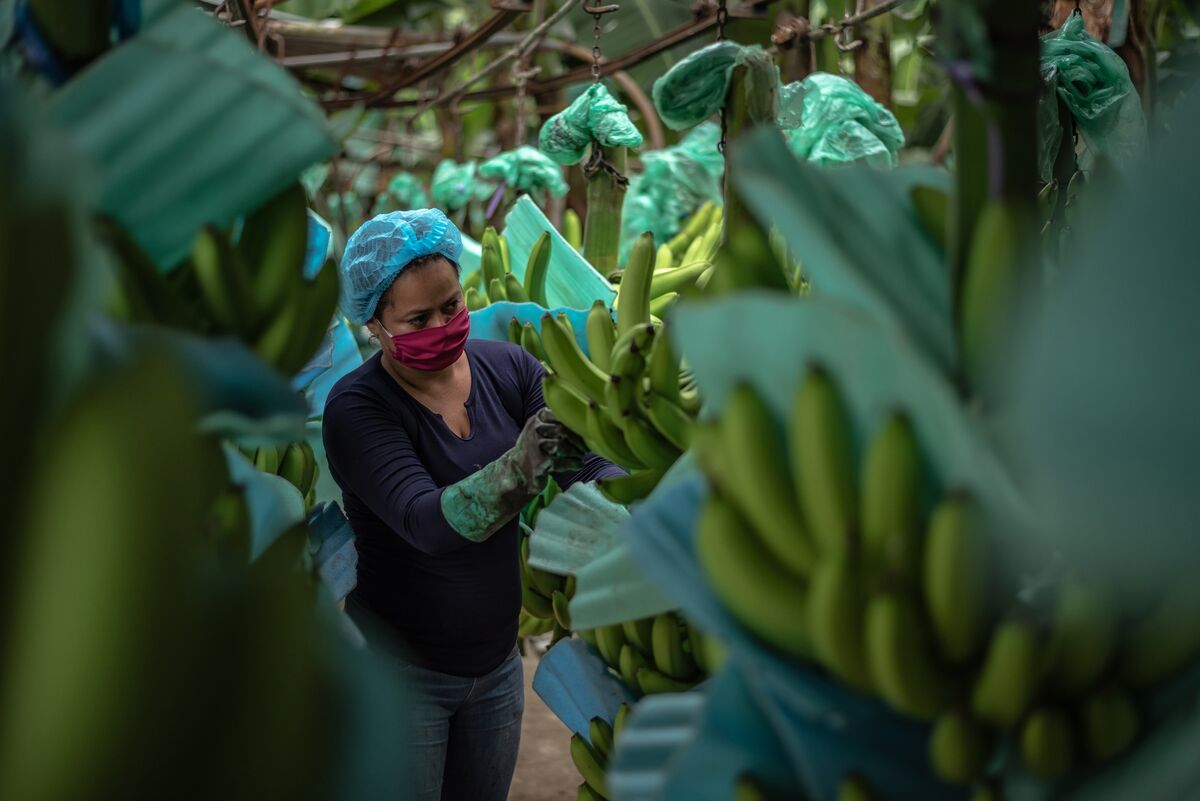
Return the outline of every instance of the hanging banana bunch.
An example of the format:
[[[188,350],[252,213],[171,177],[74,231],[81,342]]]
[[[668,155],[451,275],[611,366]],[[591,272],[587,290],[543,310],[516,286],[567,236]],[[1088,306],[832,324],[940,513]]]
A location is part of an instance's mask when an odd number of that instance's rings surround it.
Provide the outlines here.
[[[534,244],[527,261],[524,280],[517,279],[511,271],[506,239],[489,226],[482,237],[481,246],[482,253],[480,269],[465,281],[465,301],[469,310],[475,311],[497,302],[507,301],[520,303],[533,302],[545,307],[549,305],[546,295],[546,279],[549,267],[552,245],[550,233],[545,231]]]

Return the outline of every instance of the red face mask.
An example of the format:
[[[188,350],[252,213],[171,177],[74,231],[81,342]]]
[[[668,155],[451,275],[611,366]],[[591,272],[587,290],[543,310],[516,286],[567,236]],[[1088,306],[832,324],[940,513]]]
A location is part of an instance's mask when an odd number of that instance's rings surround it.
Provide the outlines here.
[[[416,370],[435,371],[444,369],[455,363],[463,353],[470,329],[470,322],[467,308],[465,306],[442,326],[430,327],[402,334],[394,335],[384,329],[392,341],[392,357],[401,364]]]

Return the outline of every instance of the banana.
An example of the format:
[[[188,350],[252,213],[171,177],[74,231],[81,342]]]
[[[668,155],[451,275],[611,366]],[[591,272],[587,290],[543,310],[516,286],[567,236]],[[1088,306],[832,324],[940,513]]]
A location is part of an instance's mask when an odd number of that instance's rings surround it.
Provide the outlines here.
[[[660,395],[650,393],[642,396],[641,408],[657,432],[680,451],[687,451],[691,446],[693,419],[672,401]]]
[[[523,606],[530,615],[539,618],[553,620],[555,616],[551,600],[540,594],[532,585],[531,580],[522,584],[522,598]]]
[[[585,781],[577,787],[577,792],[576,801],[608,801],[608,799],[601,795]]]
[[[855,774],[848,774],[842,778],[838,788],[837,801],[875,801],[875,794],[864,778]]]
[[[299,443],[292,443],[285,448],[279,462],[277,474],[289,481],[304,496],[310,488],[307,479],[311,472],[306,454]]]
[[[467,287],[465,291],[464,300],[469,312],[477,311],[490,305],[487,296],[482,292],[473,287]]]
[[[254,345],[255,353],[285,376],[293,376],[307,363],[324,338],[329,324],[336,310],[339,289],[336,266],[330,262],[325,264],[311,282],[304,281],[302,277],[292,288],[293,293],[270,321]]]
[[[698,630],[695,626],[688,624],[688,634],[692,655],[696,662],[699,669],[706,675],[711,675],[720,670],[727,656],[725,649],[721,642],[711,635],[707,635]]]
[[[728,399],[720,424],[722,475],[731,498],[750,519],[763,542],[778,561],[798,576],[806,576],[812,570],[814,555],[792,487],[789,468],[780,433],[774,423],[775,417],[755,390],[746,383],[734,388]]]
[[[571,619],[569,609],[569,600],[562,590],[555,589],[551,596],[551,603],[554,620],[565,630],[571,630]]]
[[[583,239],[582,230],[582,222],[577,212],[569,208],[564,212],[563,219],[563,236],[570,246],[578,251],[581,248]]]
[[[645,667],[637,669],[637,682],[643,693],[648,694],[678,693],[690,690],[694,685],[689,682],[681,681],[668,676],[660,671],[650,667]]]
[[[706,201],[687,221],[681,231],[668,241],[667,246],[673,254],[678,255],[685,251],[689,245],[706,231],[711,222],[714,205],[711,201]]]
[[[621,647],[617,665],[619,672],[626,683],[635,693],[644,693],[638,682],[637,672],[640,668],[649,667],[649,663],[640,651],[628,642]]]
[[[1039,677],[1039,654],[1037,633],[1031,623],[1019,617],[1011,616],[999,624],[993,634],[973,689],[971,702],[973,713],[982,721],[1000,729],[1008,729],[1017,723],[1025,712],[1037,688]]]
[[[677,619],[670,612],[655,616],[652,626],[652,653],[656,668],[670,677],[681,681],[691,678],[695,673],[695,664],[691,657],[684,651],[682,637]]]
[[[614,748],[614,735],[612,726],[601,717],[593,717],[589,724],[589,738],[596,751],[606,760],[612,759]]]
[[[625,440],[635,457],[648,468],[665,470],[672,466],[681,454],[681,450],[661,435],[639,415],[627,415],[623,421]]]
[[[1085,746],[1092,757],[1102,761],[1112,759],[1126,750],[1136,737],[1140,726],[1140,718],[1137,708],[1129,694],[1119,687],[1108,687],[1092,695],[1084,702],[1081,713],[1081,724]]]
[[[655,254],[654,236],[648,232],[640,235],[633,244],[618,291],[617,300],[617,333],[622,334],[640,325],[648,322],[650,318],[649,306],[651,281]]]
[[[926,606],[941,653],[951,663],[964,664],[976,653],[986,632],[987,576],[987,548],[973,501],[964,494],[955,494],[942,501],[934,511],[930,521],[925,550],[923,586]]]
[[[815,655],[832,673],[859,690],[867,691],[871,689],[870,671],[866,661],[862,632],[865,601],[860,570],[854,560],[847,554],[834,555],[821,559],[812,573],[807,612],[807,621]]]
[[[604,399],[605,388],[610,377],[593,364],[582,352],[574,337],[559,320],[548,313],[542,316],[542,342],[552,369],[584,397],[600,402]]]
[[[701,508],[696,530],[696,551],[700,564],[716,595],[731,614],[752,633],[790,657],[802,660],[810,655],[810,644],[804,625],[807,596],[803,582],[767,549],[736,507],[713,492]]]
[[[244,222],[238,253],[253,277],[253,297],[259,320],[268,319],[289,300],[295,287],[303,281],[303,267],[307,246],[307,233],[309,224],[307,195],[302,185],[296,182],[248,216]]]
[[[917,444],[909,420],[903,414],[892,414],[872,439],[864,458],[860,487],[862,543],[868,566],[915,584],[919,579],[921,569],[920,492],[920,465]]]
[[[929,655],[927,634],[923,625],[917,603],[903,592],[885,591],[872,596],[867,605],[865,633],[866,652],[873,684],[881,697],[898,711],[923,720],[932,720],[947,706],[950,688]]]
[[[511,273],[511,267],[510,252],[507,240],[502,234],[497,234],[497,240],[504,272]]]
[[[481,257],[480,266],[482,274],[482,282],[493,302],[504,299],[491,294],[491,287],[493,283],[502,284],[505,271],[500,246],[499,235],[493,227],[489,226],[485,230],[480,242],[481,246]]]
[[[530,300],[520,280],[512,273],[505,273],[504,282],[504,286],[505,296],[508,301],[521,303],[528,302]]]
[[[693,388],[691,389],[687,388],[681,379],[681,390],[678,402],[681,409],[690,416],[695,416],[701,411],[702,401],[698,391]]]
[[[942,713],[935,722],[930,737],[930,762],[936,775],[947,782],[958,784],[966,784],[978,779],[985,769],[992,750],[994,738],[989,730],[963,712],[953,710]]]
[[[613,722],[613,729],[614,741],[619,740],[626,723],[629,715],[632,711],[632,707],[627,703],[622,703],[618,709]]]
[[[602,372],[610,373],[612,366],[612,353],[615,342],[615,326],[610,312],[604,301],[596,300],[590,309],[586,319],[585,332],[591,359]]]
[[[649,309],[650,313],[650,318],[652,322],[663,320],[680,297],[678,293],[671,292],[651,300]]]
[[[659,483],[665,471],[651,470],[633,471],[630,475],[600,478],[597,482],[597,486],[601,493],[612,502],[627,505],[643,499],[649,495]]]
[[[674,265],[674,254],[667,243],[658,247],[655,258],[654,265],[654,273],[657,274],[666,271],[670,271]]]
[[[971,796],[970,801],[1002,801],[1003,797],[1002,791],[997,783],[993,782],[986,782],[975,787]]]
[[[732,797],[732,801],[772,801],[773,796],[766,786],[750,773],[743,773],[735,779]]]
[[[794,400],[790,422],[790,449],[796,491],[810,534],[821,553],[840,553],[850,547],[856,520],[851,447],[845,411],[836,389],[824,370],[813,368],[804,378]]]
[[[487,292],[489,304],[508,300],[504,287],[504,283],[502,279],[497,279],[493,278],[487,285]]]
[[[563,582],[563,592],[569,600],[574,598],[576,590],[576,577],[573,575],[568,575]]]
[[[536,358],[544,362],[548,360],[547,359],[541,337],[532,324],[527,322],[522,326],[520,343],[524,349]]]
[[[304,474],[303,481],[306,488],[310,491],[314,490],[319,476],[319,467],[315,453],[310,443],[306,440],[301,440],[298,444],[305,454],[306,470]]]
[[[513,344],[521,345],[522,326],[516,317],[511,317],[507,326],[507,333],[508,341]]]
[[[1116,612],[1102,593],[1077,578],[1068,578],[1060,588],[1055,610],[1050,644],[1051,662],[1049,670],[1049,681],[1054,688],[1068,698],[1075,698],[1097,681],[1111,660],[1117,644],[1117,623]]]
[[[586,434],[585,440],[593,452],[626,469],[643,469],[648,466],[634,454],[627,444],[623,433],[595,401],[588,401]]]
[[[606,762],[602,756],[579,734],[573,734],[570,743],[570,753],[573,762],[586,783],[603,797],[608,798],[609,794],[605,772]]]
[[[220,331],[228,333],[248,333],[254,327],[256,315],[253,292],[242,262],[224,234],[213,226],[206,226],[197,233],[191,253],[191,265],[206,309]]]
[[[658,274],[652,277],[650,293],[651,302],[672,293],[681,293],[687,288],[693,286],[712,265],[710,261],[697,259],[689,262],[685,262],[680,266],[666,272]]]
[[[553,628],[554,620],[539,618],[529,614],[523,608],[522,610],[517,634],[521,637],[528,637],[537,636],[548,632]]]
[[[548,598],[552,598],[553,593],[559,589],[560,583],[560,577],[540,569],[535,568],[528,564],[531,544],[529,536],[522,536],[519,548],[519,556],[521,564],[527,572],[529,582],[539,595]]]
[[[619,667],[621,648],[625,642],[620,624],[600,627],[595,630],[596,634],[597,647],[606,663],[615,667]]]
[[[552,374],[543,377],[543,396],[546,403],[558,420],[575,433],[582,436],[587,430],[587,403],[557,375]]]
[[[280,455],[277,446],[267,445],[258,448],[255,455],[254,462],[255,466],[259,471],[273,475],[279,473],[280,463]]]
[[[701,240],[701,244],[697,251],[697,256],[704,260],[711,260],[716,253],[720,246],[724,231],[722,225],[711,225]]]
[[[706,239],[707,231],[705,234],[697,237],[690,242],[679,260],[681,265],[687,265],[694,264],[703,260],[702,253],[706,246]]]
[[[968,377],[977,382],[984,372],[985,361],[999,342],[1005,337],[1016,298],[1022,265],[1022,254],[1031,223],[1021,206],[1012,200],[994,199],[985,204],[978,217],[966,261],[959,299],[959,318],[963,357]]]
[[[1074,737],[1070,720],[1061,710],[1047,707],[1036,710],[1024,721],[1020,736],[1020,750],[1025,765],[1032,774],[1043,780],[1053,780],[1066,775],[1071,769],[1074,759]]]
[[[540,235],[530,252],[526,265],[523,292],[527,299],[544,307],[548,307],[549,303],[546,293],[546,282],[552,249],[551,234],[547,231]]]
[[[1171,676],[1192,659],[1200,648],[1200,587],[1193,576],[1188,575],[1180,579],[1152,609],[1147,615],[1133,623],[1121,648],[1118,669],[1122,678],[1136,687],[1150,686]]]
[[[677,401],[680,393],[680,383],[679,378],[680,362],[671,343],[670,330],[665,328],[654,337],[646,363],[646,370],[650,391],[657,394],[670,401]]]
[[[650,654],[652,650],[652,634],[655,617],[648,617],[641,619],[623,622],[622,626],[626,639],[645,654]]]
[[[464,291],[473,288],[477,290],[482,289],[482,269],[476,269],[467,276],[463,283]]]

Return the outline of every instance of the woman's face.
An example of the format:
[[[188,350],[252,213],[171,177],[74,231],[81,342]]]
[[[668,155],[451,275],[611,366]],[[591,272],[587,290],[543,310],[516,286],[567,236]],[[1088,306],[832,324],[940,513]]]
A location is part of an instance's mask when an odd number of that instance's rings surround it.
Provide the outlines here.
[[[463,295],[457,272],[453,264],[444,258],[438,258],[420,266],[403,270],[384,296],[379,319],[386,331],[378,331],[376,335],[398,334],[445,325],[463,306]]]

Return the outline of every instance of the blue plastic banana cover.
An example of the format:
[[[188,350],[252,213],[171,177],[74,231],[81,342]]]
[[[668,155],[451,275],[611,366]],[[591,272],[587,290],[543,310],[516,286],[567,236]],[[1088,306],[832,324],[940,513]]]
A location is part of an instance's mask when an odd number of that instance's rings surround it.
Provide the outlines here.
[[[565,196],[569,188],[562,175],[560,166],[535,147],[524,145],[512,150],[503,152],[483,163],[479,168],[479,173],[482,177],[504,182],[511,188],[519,192],[534,193],[545,190],[555,197]]]
[[[781,107],[778,120],[789,141],[790,148],[799,158],[821,165],[835,165],[859,162],[879,167],[894,167],[899,150],[904,146],[904,134],[895,116],[852,81],[840,76],[819,72],[810,75],[800,82],[782,86],[780,92]]]
[[[539,146],[542,152],[559,164],[572,165],[581,161],[589,144],[594,141],[605,147],[623,147],[638,148],[643,144],[643,136],[629,118],[627,108],[613,97],[602,83],[593,83],[565,109],[548,119],[541,129],[539,137]]]
[[[435,254],[440,255],[457,265],[462,251],[462,241],[459,228],[439,209],[419,209],[381,214],[364,223],[348,240],[340,266],[340,307],[348,319],[356,325],[361,325],[371,318],[380,298],[403,269],[416,258]]]

